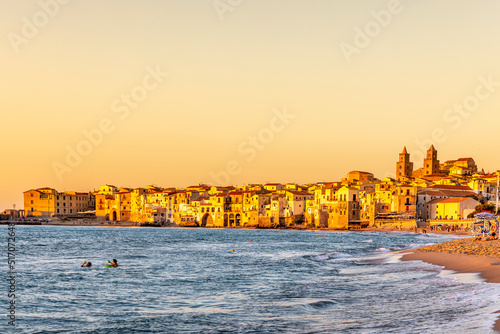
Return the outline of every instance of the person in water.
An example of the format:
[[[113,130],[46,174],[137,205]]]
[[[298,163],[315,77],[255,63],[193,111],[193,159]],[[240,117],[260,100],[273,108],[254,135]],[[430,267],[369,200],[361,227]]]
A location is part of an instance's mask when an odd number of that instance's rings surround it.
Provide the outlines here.
[[[84,261],[84,263],[80,266],[83,267],[91,267],[92,263],[91,265],[91,262]]]
[[[118,265],[117,261],[118,260],[114,259],[109,263],[114,267],[117,267]]]

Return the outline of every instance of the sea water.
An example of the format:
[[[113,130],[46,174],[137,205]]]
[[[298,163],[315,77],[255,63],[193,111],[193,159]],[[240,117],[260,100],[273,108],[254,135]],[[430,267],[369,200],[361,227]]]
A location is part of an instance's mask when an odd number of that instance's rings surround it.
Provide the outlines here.
[[[0,304],[4,316],[0,324],[0,332],[33,333],[490,333],[499,309],[499,285],[442,274],[442,268],[418,261],[402,262],[391,252],[451,240],[457,236],[405,233],[301,231],[291,230],[187,229],[28,226],[16,226],[16,327],[8,326],[7,309],[6,257],[3,262]],[[107,261],[116,258],[120,266],[116,268],[104,268]],[[7,250],[7,226],[2,226],[0,230],[5,236],[5,254]],[[93,264],[89,269],[79,267],[85,259]]]

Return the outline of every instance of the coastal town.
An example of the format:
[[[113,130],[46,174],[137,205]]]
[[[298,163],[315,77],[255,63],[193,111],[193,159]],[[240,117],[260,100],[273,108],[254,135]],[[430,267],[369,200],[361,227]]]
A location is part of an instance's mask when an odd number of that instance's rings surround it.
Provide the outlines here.
[[[413,228],[416,222],[431,222],[435,224],[450,224],[461,228],[474,213],[496,207],[499,172],[488,173],[478,168],[473,158],[467,157],[439,162],[437,150],[432,146],[428,149],[422,168],[414,170],[410,155],[404,147],[395,165],[395,178],[376,178],[371,172],[351,171],[341,181],[306,184],[285,183],[247,184],[240,187],[226,186],[213,186],[202,184],[185,188],[163,188],[155,186],[135,189],[104,184],[97,190],[88,193],[73,191],[60,192],[48,187],[24,191],[24,210],[5,209],[0,217],[19,218],[35,218],[41,221],[90,217],[102,222],[127,222],[138,225],[208,227],[259,227],[263,228],[296,227],[343,229],[389,225],[400,228]]]

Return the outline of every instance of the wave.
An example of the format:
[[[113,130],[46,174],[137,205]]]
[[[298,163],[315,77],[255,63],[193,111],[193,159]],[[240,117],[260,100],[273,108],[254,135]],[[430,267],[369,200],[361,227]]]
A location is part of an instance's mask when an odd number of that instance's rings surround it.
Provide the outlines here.
[[[333,252],[329,253],[322,254],[316,255],[314,255],[304,256],[309,259],[317,262],[321,262],[333,259],[344,258],[348,258],[353,256],[350,254],[339,252]]]
[[[319,301],[314,302],[307,304],[311,307],[315,309],[325,309],[330,308],[336,305],[337,303],[333,301],[329,300],[321,300]]]

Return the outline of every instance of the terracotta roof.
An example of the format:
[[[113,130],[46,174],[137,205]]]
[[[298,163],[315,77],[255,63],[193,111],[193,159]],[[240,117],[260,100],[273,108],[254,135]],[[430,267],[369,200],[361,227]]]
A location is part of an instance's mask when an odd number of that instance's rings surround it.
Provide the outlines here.
[[[471,199],[477,202],[477,201],[472,198],[468,197],[461,197],[457,198],[450,198],[442,200],[441,203],[458,203],[463,202],[469,199]]]
[[[30,189],[30,190],[23,192],[25,193],[33,191],[37,192],[41,192],[35,189]]]
[[[447,203],[460,203],[472,198],[468,197],[458,197],[456,198],[441,198],[435,199],[426,203],[426,204],[430,204]]]
[[[436,189],[455,190],[465,190],[472,191],[472,189],[470,187],[466,186],[446,185],[432,185],[427,188]]]
[[[447,190],[440,190],[424,189],[418,192],[419,195],[423,194],[431,196],[437,196],[456,197],[462,197],[472,195],[476,195],[475,192],[471,191],[467,191]]]
[[[244,193],[241,191],[233,191],[228,194],[230,195],[234,195],[239,196],[237,195],[241,195]]]
[[[314,196],[314,195],[308,192],[302,191],[289,190],[286,192],[289,192],[295,195],[307,195]]]
[[[347,174],[352,173],[368,174],[372,174],[373,173],[362,171],[354,170],[352,171],[351,171]]]

